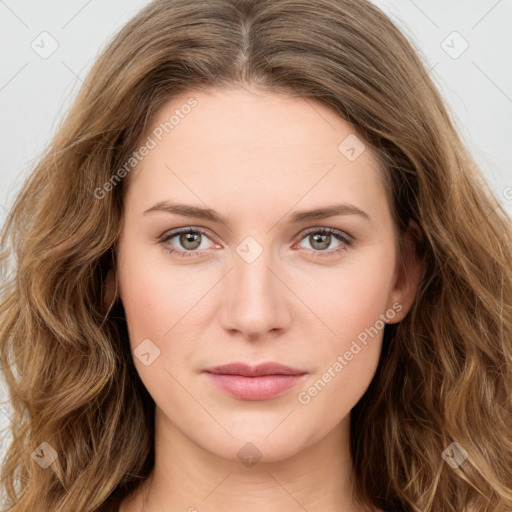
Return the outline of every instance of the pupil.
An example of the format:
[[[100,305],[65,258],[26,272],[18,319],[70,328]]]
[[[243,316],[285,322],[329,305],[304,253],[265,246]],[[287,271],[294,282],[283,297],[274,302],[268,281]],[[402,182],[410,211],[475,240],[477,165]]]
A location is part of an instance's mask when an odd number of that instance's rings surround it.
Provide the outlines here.
[[[313,236],[315,243],[319,242],[321,246],[321,247],[318,248],[324,249],[329,246],[330,235],[322,234],[317,234]],[[327,239],[327,244],[326,242]]]
[[[183,246],[189,249],[194,249],[198,247],[197,240],[199,236],[199,235],[192,233],[183,233],[181,237],[181,242]],[[192,246],[187,245],[190,243]],[[195,238],[196,240],[193,239]],[[194,244],[195,241],[195,246]]]

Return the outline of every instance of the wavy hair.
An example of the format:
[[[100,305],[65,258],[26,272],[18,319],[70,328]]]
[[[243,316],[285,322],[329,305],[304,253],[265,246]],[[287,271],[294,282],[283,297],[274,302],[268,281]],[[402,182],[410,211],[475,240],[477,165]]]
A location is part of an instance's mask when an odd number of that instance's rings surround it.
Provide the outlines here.
[[[123,193],[131,173],[114,185],[111,178],[137,148],[156,111],[175,94],[214,87],[249,86],[315,100],[334,108],[380,158],[396,231],[403,234],[412,218],[420,228],[417,247],[423,258],[422,277],[410,312],[399,324],[386,325],[379,365],[370,386],[351,412],[351,443],[357,500],[390,511],[435,512],[439,511],[498,512],[512,509],[512,221],[491,191],[456,130],[451,115],[412,44],[383,12],[366,0],[156,0],[147,5],[107,43],[53,139],[15,199],[1,234],[0,362],[12,405],[11,438],[1,469],[1,483],[9,512],[102,512],[137,488],[148,476],[154,464],[154,403],[138,376],[131,354],[123,308],[118,300],[106,309],[104,299],[107,273],[116,266],[116,247],[123,216]],[[442,454],[447,452],[468,455],[454,468]],[[37,459],[45,453],[58,455],[54,462],[43,470]],[[99,198],[107,182],[113,185]]]

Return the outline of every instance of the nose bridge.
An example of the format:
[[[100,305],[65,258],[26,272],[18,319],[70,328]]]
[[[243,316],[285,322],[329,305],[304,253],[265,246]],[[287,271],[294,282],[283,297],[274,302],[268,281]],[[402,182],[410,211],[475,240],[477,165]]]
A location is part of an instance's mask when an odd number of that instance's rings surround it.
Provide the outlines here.
[[[276,277],[275,262],[272,249],[268,247],[263,248],[263,243],[251,236],[247,236],[236,248],[236,254],[233,260],[233,271],[229,273],[225,289],[225,296],[223,317],[226,328],[239,330],[250,336],[261,335],[270,330],[285,326],[290,317],[287,307],[286,286]]]

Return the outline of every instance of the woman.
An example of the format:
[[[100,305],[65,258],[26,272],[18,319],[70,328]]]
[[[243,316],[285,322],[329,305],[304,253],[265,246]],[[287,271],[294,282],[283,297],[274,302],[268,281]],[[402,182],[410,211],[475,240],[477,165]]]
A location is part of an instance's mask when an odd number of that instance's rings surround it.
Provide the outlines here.
[[[119,32],[97,61],[59,132],[17,199],[2,234],[5,273],[10,253],[16,261],[0,297],[0,354],[14,410],[12,440],[1,471],[9,511],[143,511],[184,510],[503,511],[512,508],[511,388],[512,384],[512,248],[510,219],[496,200],[452,125],[447,109],[410,44],[380,10],[363,0],[158,1],[149,4]]]

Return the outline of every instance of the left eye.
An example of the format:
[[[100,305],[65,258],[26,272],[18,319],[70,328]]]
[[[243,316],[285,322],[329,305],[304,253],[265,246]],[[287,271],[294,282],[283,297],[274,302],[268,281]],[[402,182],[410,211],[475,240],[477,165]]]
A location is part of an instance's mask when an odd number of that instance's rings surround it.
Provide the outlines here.
[[[304,239],[313,240],[312,244],[319,244],[320,247],[313,248],[316,249],[320,249],[313,252],[313,256],[318,257],[331,256],[334,254],[338,254],[346,250],[347,246],[350,246],[353,240],[350,236],[339,230],[331,228],[313,228],[302,234]],[[342,243],[333,249],[325,250],[325,248],[329,246],[333,237]]]
[[[307,238],[313,241],[309,242],[320,247],[313,247],[313,256],[329,256],[340,253],[346,250],[346,247],[351,245],[353,238],[343,232],[336,229],[323,227],[324,228],[311,228],[301,234],[300,241]],[[164,236],[160,241],[164,246],[164,249],[169,253],[177,254],[182,257],[198,256],[197,254],[202,242],[202,237],[209,238],[208,234],[204,231],[197,228],[188,227],[178,229]],[[177,249],[173,246],[166,243],[177,237],[179,237],[179,242],[185,250]],[[331,243],[333,237],[342,243],[333,249],[325,250]]]

